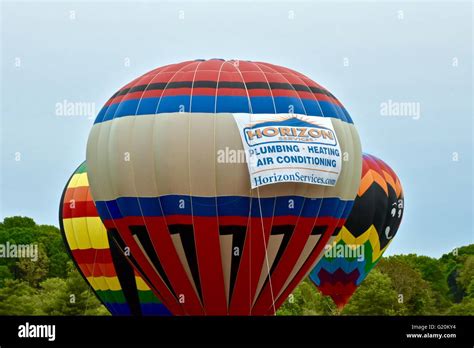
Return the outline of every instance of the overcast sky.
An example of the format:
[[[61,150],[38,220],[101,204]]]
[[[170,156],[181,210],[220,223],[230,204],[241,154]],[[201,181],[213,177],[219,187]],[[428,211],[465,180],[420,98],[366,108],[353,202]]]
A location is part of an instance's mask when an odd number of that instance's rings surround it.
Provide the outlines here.
[[[364,151],[382,158],[398,173],[405,191],[405,215],[398,233],[387,253],[418,253],[437,257],[455,247],[473,243],[472,91],[472,22],[473,8],[470,2],[428,2],[412,3],[256,1],[234,1],[223,4],[211,1],[147,3],[143,2],[111,1],[96,3],[21,1],[2,3],[1,156],[0,217],[22,215],[33,217],[38,223],[58,225],[58,209],[61,192],[70,174],[85,158],[86,141],[94,116],[62,114],[58,105],[65,102],[85,102],[97,112],[110,95],[132,79],[158,66],[198,58],[218,58],[266,61],[298,70],[324,86],[339,98],[349,111],[359,131]],[[412,103],[415,108],[409,116],[384,116],[380,110],[389,103]]]

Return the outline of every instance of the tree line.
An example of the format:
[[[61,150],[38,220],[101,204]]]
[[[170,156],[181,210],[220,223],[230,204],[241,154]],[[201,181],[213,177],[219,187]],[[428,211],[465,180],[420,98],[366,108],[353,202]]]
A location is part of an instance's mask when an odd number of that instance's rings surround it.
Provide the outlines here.
[[[474,243],[447,253],[438,259],[414,254],[390,256],[382,259],[363,282],[343,310],[339,311],[329,297],[323,296],[307,278],[298,286],[279,310],[277,315],[474,315]],[[57,227],[46,225],[37,225],[31,217],[7,217],[0,225],[0,245],[13,244],[30,244],[34,243],[38,245],[38,260],[33,263],[30,259],[6,257],[0,258],[0,315],[109,315],[75,267],[66,250],[62,236]]]

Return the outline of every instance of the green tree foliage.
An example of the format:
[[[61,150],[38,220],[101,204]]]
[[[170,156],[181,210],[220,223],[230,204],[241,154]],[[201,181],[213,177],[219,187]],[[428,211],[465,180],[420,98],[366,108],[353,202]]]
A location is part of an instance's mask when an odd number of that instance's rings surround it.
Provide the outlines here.
[[[13,217],[6,217],[0,227],[4,227],[5,229],[20,228],[33,228],[37,225],[36,224],[32,218],[26,217],[15,216]]]
[[[9,217],[4,219],[3,223],[0,223],[0,244],[37,244],[39,249],[39,253],[43,255],[47,255],[48,263],[46,270],[46,274],[38,279],[39,281],[47,277],[65,277],[67,272],[67,263],[70,259],[68,254],[65,248],[63,238],[57,227],[45,225],[36,225],[32,219],[27,217],[17,217]],[[26,259],[20,260],[13,258],[0,258],[0,266],[6,266],[14,277],[23,277],[19,272],[25,271],[24,267],[28,267],[25,263]],[[23,266],[23,269],[18,268]]]
[[[444,272],[446,276],[449,289],[449,298],[453,301],[457,303],[461,302],[466,294],[465,291],[466,287],[459,283],[458,276],[464,265],[466,260],[470,256],[474,256],[474,244],[469,245],[461,247],[455,249],[449,253],[445,254],[440,258],[440,262],[442,262],[444,267]]]
[[[36,225],[32,218],[22,217],[5,218],[0,225],[0,244],[38,244],[38,258],[35,262],[30,258],[0,258],[0,315],[108,315],[109,313],[96,297],[73,264],[65,248],[61,233],[55,226]]]
[[[42,310],[45,315],[68,315],[72,316],[83,315],[107,315],[108,311],[104,308],[71,262],[68,265],[67,279],[55,278],[49,278],[41,283],[41,289],[39,296]]]
[[[4,265],[0,265],[0,288],[4,286],[6,280],[13,279],[13,275],[8,267]]]
[[[43,247],[39,247],[37,260],[33,260],[28,258],[22,258],[16,263],[16,267],[20,278],[29,283],[29,285],[33,287],[37,287],[40,281],[44,280],[48,273],[50,261]]]
[[[407,255],[397,255],[386,258],[385,261],[397,261],[405,263],[415,270],[417,270],[421,275],[422,279],[429,283],[436,309],[446,310],[450,306],[449,295],[449,289],[444,264],[439,260],[426,256],[420,256],[413,254],[409,254]]]
[[[33,287],[26,281],[8,279],[4,281],[4,286],[0,288],[0,315],[109,315],[108,311],[102,305],[76,270],[72,269],[72,264],[67,279],[59,278],[49,278],[41,282],[38,287]]]
[[[277,312],[277,315],[330,315],[337,312],[336,306],[330,298],[322,295],[308,279],[305,279],[297,286],[293,292],[287,299]]]
[[[471,280],[466,290],[466,297],[474,299],[474,279],[471,279]]]
[[[401,310],[399,314],[408,315],[422,315],[435,314],[434,297],[429,283],[422,278],[421,274],[417,269],[413,269],[409,264],[401,260],[394,258],[390,258],[388,259],[382,259],[377,266],[378,270],[390,277],[392,285],[398,295],[399,300],[402,305]]]
[[[393,315],[400,314],[401,310],[401,307],[397,299],[398,294],[394,289],[391,278],[374,268],[369,274],[362,284],[352,297],[347,305],[343,309],[342,314],[347,315]]]
[[[457,275],[457,281],[467,295],[471,290],[472,292],[472,286],[474,278],[474,255],[470,255],[465,258],[465,259],[463,267],[460,269]]]
[[[454,315],[467,316],[474,315],[474,299],[472,298],[465,298],[459,303],[453,304],[450,308],[445,314],[450,315]]]
[[[25,281],[8,279],[4,281],[4,286],[0,288],[0,315],[32,315],[36,314],[38,308],[40,307],[35,295],[36,295],[37,289],[33,288]]]

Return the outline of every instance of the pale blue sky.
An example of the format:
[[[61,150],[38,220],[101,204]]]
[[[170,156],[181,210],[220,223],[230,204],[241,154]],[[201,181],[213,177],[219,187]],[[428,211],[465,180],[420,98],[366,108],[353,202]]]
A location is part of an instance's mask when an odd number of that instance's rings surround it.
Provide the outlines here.
[[[57,225],[59,199],[64,185],[71,172],[85,157],[86,141],[93,119],[83,116],[56,116],[56,104],[65,101],[94,103],[98,111],[107,98],[125,83],[155,67],[190,59],[219,57],[272,62],[298,70],[326,87],[342,101],[352,116],[360,134],[364,151],[383,158],[398,174],[405,190],[406,204],[404,220],[387,254],[415,252],[437,257],[457,246],[473,243],[472,124],[472,68],[473,54],[472,23],[473,7],[471,2],[374,3],[358,2],[233,1],[222,4],[211,1],[181,2],[50,2],[3,2],[1,16],[2,28],[1,45],[2,72],[1,99],[1,175],[0,218],[13,215],[29,215],[39,223]],[[380,116],[380,104],[388,101],[420,103],[421,118]],[[453,152],[459,153],[459,162],[452,161]],[[21,160],[15,161],[15,153],[21,153]],[[123,64],[128,57],[130,66]]]

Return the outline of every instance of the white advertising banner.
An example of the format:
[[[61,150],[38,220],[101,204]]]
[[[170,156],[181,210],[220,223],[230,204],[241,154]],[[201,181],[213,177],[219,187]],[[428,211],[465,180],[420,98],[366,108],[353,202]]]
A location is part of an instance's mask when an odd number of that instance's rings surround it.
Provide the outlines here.
[[[335,185],[340,174],[342,164],[340,147],[330,118],[292,114],[257,114],[237,113],[233,115],[238,127],[245,151],[251,182],[251,187],[254,188],[265,185],[284,182],[295,182],[331,186]]]

